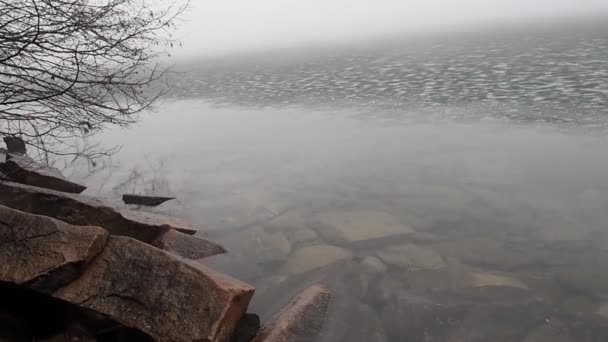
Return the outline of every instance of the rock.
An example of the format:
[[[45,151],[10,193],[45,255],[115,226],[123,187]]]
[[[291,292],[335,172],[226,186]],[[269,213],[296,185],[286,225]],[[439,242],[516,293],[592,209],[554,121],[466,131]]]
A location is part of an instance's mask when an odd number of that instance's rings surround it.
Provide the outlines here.
[[[387,264],[410,270],[427,269],[440,269],[444,267],[445,263],[442,257],[432,248],[423,246],[419,246],[412,244],[405,244],[403,245],[390,246],[378,252],[378,257]]]
[[[318,237],[317,233],[310,229],[306,228],[302,228],[291,233],[288,237],[291,243],[295,244],[314,240],[318,238]]]
[[[596,313],[600,316],[604,318],[608,319],[608,303],[603,303],[598,309]]]
[[[173,197],[148,196],[129,194],[124,194],[122,197],[124,204],[132,204],[148,206],[158,206],[170,200],[176,199]]]
[[[210,251],[225,251],[224,248],[213,243],[193,236],[189,237],[177,233],[193,234],[196,230],[190,225],[178,219],[156,214],[116,208],[108,205],[100,200],[80,195],[75,195],[8,182],[2,182],[0,186],[0,205],[5,205],[12,208],[39,215],[49,216],[74,225],[90,225],[99,226],[105,229],[113,235],[127,236],[171,251],[178,254],[183,252],[182,256],[195,258],[209,256]]]
[[[504,241],[500,241],[496,239],[482,237],[463,240],[448,241],[432,245],[434,248],[445,257],[453,257],[467,264],[484,268],[510,271],[529,266],[539,267],[559,263],[548,251],[523,245],[514,245]]]
[[[227,253],[227,250],[223,247],[215,243],[174,230],[170,230],[157,239],[151,242],[151,245],[183,257],[194,260],[200,259],[220,254]]]
[[[72,303],[110,318],[126,326],[139,329],[157,340],[166,341],[226,341],[232,334],[239,319],[245,312],[254,290],[249,285],[213,271],[198,263],[177,257],[136,240],[120,236],[110,236],[104,249],[93,261],[79,278],[53,293],[54,297]]]
[[[524,338],[522,342],[574,342],[578,340],[573,339],[565,322],[557,319],[547,319],[540,326],[533,330]]]
[[[364,271],[373,274],[382,273],[386,272],[387,268],[387,267],[381,260],[376,257],[372,256],[368,256],[363,259],[361,263],[361,266]]]
[[[60,171],[50,166],[39,163],[24,155],[8,154],[4,163],[0,163],[0,171],[9,176],[14,181],[23,184],[59,191],[70,193],[80,193],[86,189],[85,186],[69,181],[62,175]]]
[[[292,274],[297,274],[310,271],[330,265],[339,261],[347,260],[352,258],[352,253],[345,249],[339,247],[328,245],[314,245],[312,246],[302,247],[290,255],[284,267],[285,269],[285,273]]]
[[[362,211],[353,211],[331,212],[323,213],[316,216],[312,221],[312,226],[327,242],[335,244],[351,244],[389,238],[396,236],[409,234],[413,232],[412,228],[402,225],[397,218],[387,213],[375,211],[364,210]]]
[[[24,141],[16,137],[8,136],[7,136],[3,138],[3,140],[7,148],[7,152],[13,154],[19,154],[24,155],[27,153],[27,149],[25,144]]]
[[[503,275],[484,272],[478,273],[472,273],[473,280],[472,282],[474,287],[511,287],[525,289],[529,287],[519,280],[509,276]]]
[[[17,285],[26,285],[35,290],[43,292],[51,292],[75,279],[86,265],[102,251],[109,234],[104,229],[97,227],[83,227],[73,226],[48,217],[32,215],[2,206],[0,206],[0,270],[0,281]]]
[[[294,298],[290,304],[289,304],[274,317],[272,322],[264,326],[261,332],[252,342],[281,342],[314,341],[322,330],[323,325],[329,306],[331,295],[329,290],[319,285],[313,285],[302,292]]]
[[[253,338],[257,336],[261,327],[260,324],[260,320],[259,316],[255,314],[247,313],[241,318],[237,324],[235,331],[232,337],[231,342],[250,342]]]
[[[269,232],[259,227],[254,227],[241,231],[232,233],[225,236],[218,237],[222,243],[236,254],[249,257],[257,262],[263,263],[274,262],[280,262],[284,261],[291,251],[291,244],[283,232]]]

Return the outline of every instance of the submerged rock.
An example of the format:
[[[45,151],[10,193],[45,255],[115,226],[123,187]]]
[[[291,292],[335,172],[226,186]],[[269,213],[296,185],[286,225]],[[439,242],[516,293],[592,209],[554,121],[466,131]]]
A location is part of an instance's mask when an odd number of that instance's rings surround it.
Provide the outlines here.
[[[429,269],[440,269],[445,267],[445,263],[441,255],[431,248],[412,244],[405,244],[403,245],[390,246],[382,250],[377,253],[378,257],[386,263],[398,267],[410,270]]]
[[[327,266],[337,262],[347,260],[352,258],[352,253],[344,248],[328,245],[314,245],[300,248],[290,255],[285,265],[285,272],[291,274],[297,274],[310,271]]]
[[[348,211],[328,212],[320,214],[312,219],[312,226],[326,241],[335,244],[351,244],[374,240],[384,239],[396,236],[411,234],[414,230],[407,226],[402,225],[397,218],[387,213],[377,211],[363,210],[361,211]]]
[[[600,316],[606,319],[608,319],[608,303],[603,303],[605,304],[601,304],[596,313]]]
[[[0,170],[12,180],[19,183],[59,191],[70,193],[80,193],[86,189],[85,186],[69,181],[63,176],[59,170],[45,164],[39,163],[24,155],[12,154],[8,153],[4,162],[0,163]]]
[[[474,287],[512,287],[516,288],[527,289],[528,287],[526,284],[519,280],[510,276],[492,273],[484,272],[481,272],[472,274],[473,279],[472,282]]]
[[[387,267],[381,260],[376,257],[372,256],[368,256],[363,259],[361,263],[361,268],[362,266],[363,271],[373,274],[386,272],[387,268]]]
[[[324,321],[328,310],[331,297],[330,291],[325,287],[318,285],[313,285],[299,294],[282,310],[274,317],[272,322],[264,325],[260,333],[252,342],[285,342],[314,341],[322,330]]]

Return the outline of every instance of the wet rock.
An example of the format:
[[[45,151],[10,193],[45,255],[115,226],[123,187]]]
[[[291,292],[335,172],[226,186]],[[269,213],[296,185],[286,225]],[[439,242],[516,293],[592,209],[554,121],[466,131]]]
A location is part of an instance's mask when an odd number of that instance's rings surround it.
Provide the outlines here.
[[[559,262],[544,250],[524,245],[511,245],[503,241],[484,237],[438,243],[432,246],[445,257],[453,257],[467,264],[484,268],[510,271],[525,267],[534,266],[534,267],[547,266]]]
[[[24,141],[16,137],[7,136],[3,138],[3,140],[6,146],[6,150],[8,153],[15,154],[26,155],[27,151],[26,145]]]
[[[283,232],[269,232],[259,227],[255,227],[229,234],[218,238],[230,250],[237,254],[249,257],[260,263],[264,263],[284,261],[291,251],[291,244]]]
[[[164,250],[189,259],[195,260],[226,253],[228,251],[222,246],[210,241],[183,233],[175,230],[170,230],[149,244]]]
[[[572,337],[566,323],[560,320],[556,319],[546,319],[541,325],[533,330],[524,338],[522,342],[574,342],[578,340],[572,338]]]
[[[361,263],[361,266],[364,272],[374,274],[386,272],[387,268],[387,267],[381,260],[376,257],[372,256],[368,256],[363,259]]]
[[[62,175],[60,171],[50,166],[39,163],[24,155],[8,154],[4,163],[0,163],[0,170],[14,181],[18,183],[69,193],[80,193],[86,189],[85,186],[69,181]]]
[[[294,244],[310,241],[317,239],[318,237],[317,233],[312,230],[307,228],[303,228],[295,231],[288,235],[289,240]]]
[[[427,269],[440,269],[445,267],[445,263],[441,255],[434,250],[433,248],[411,244],[405,244],[403,245],[390,246],[382,250],[377,253],[378,257],[387,264],[410,270]]]
[[[301,229],[305,229],[307,226],[307,222],[306,215],[299,211],[294,210],[290,210],[285,212],[269,221],[265,226],[274,229],[286,230]]]
[[[335,244],[349,244],[367,242],[382,239],[387,239],[396,236],[401,236],[409,234],[413,232],[412,228],[402,225],[397,218],[387,213],[375,211],[363,210],[361,211],[350,211],[328,212],[320,214],[314,217],[311,222],[312,227],[323,237],[325,241]]]
[[[282,310],[274,317],[271,323],[265,324],[260,333],[252,342],[281,342],[314,341],[322,330],[326,314],[328,310],[331,294],[329,290],[319,285],[313,285],[302,292],[298,295]]]
[[[472,282],[474,287],[512,287],[516,288],[527,289],[528,287],[525,283],[515,278],[510,276],[492,273],[481,272],[471,274],[473,278]]]
[[[124,204],[133,204],[147,206],[158,206],[170,200],[176,199],[173,197],[147,196],[130,194],[124,194],[122,197]]]
[[[253,288],[244,283],[213,271],[199,263],[186,260],[127,237],[110,236],[104,249],[93,261],[79,278],[53,293],[54,297],[96,312],[127,326],[137,328],[158,340],[167,341],[225,341],[231,336],[239,319],[245,312],[253,293]]]
[[[73,225],[90,225],[99,226],[105,229],[113,235],[127,236],[156,246],[160,248],[166,248],[175,253],[183,253],[183,257],[190,257],[209,256],[209,252],[214,250],[218,252],[223,251],[223,247],[218,246],[211,242],[194,237],[188,237],[180,233],[191,234],[196,232],[195,228],[179,219],[151,213],[115,208],[97,199],[80,195],[75,195],[8,182],[0,183],[0,204],[30,213],[52,217]]]
[[[51,292],[75,279],[87,264],[102,251],[108,237],[108,232],[98,227],[79,227],[70,225],[51,218],[24,213],[0,205],[0,272],[0,282],[18,285],[27,285],[29,288],[44,292]]]
[[[303,273],[327,266],[340,261],[348,260],[352,258],[352,253],[344,248],[328,245],[314,245],[300,248],[290,255],[284,267],[285,273],[294,274]]]
[[[608,319],[608,303],[603,303],[598,309],[596,313],[600,316],[606,319]]]

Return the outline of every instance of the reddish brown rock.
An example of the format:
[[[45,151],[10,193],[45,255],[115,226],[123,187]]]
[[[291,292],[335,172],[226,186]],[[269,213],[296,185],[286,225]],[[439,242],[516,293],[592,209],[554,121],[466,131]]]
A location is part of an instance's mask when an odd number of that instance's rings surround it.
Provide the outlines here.
[[[169,230],[169,231],[156,240],[150,243],[154,246],[183,257],[194,260],[200,259],[220,254],[224,254],[228,251],[222,246],[204,239],[185,234],[175,230]]]
[[[50,292],[72,281],[91,260],[100,253],[108,237],[107,231],[98,227],[78,227],[47,217],[28,214],[2,206],[0,208],[0,282],[18,285],[25,285],[29,288],[44,292]]]
[[[170,251],[187,258],[197,259],[211,255],[225,252],[224,248],[209,241],[188,235],[197,232],[195,228],[183,221],[178,219],[156,214],[116,208],[109,205],[98,199],[80,195],[76,195],[9,182],[2,182],[0,186],[0,205],[5,205],[12,208],[30,213],[52,217],[70,224],[99,226],[105,229],[113,235],[126,236]]]
[[[290,304],[279,313],[275,317],[272,322],[264,327],[261,332],[252,342],[284,342],[307,341],[314,341],[321,331],[328,310],[331,294],[329,290],[319,285],[315,285],[308,288],[295,297]]]
[[[102,314],[126,326],[139,329],[160,341],[227,341],[232,334],[238,321],[245,312],[254,290],[251,286],[229,277],[215,272],[196,262],[191,262],[127,237],[110,236],[104,250],[89,266],[83,275],[53,295],[58,298]]]
[[[62,175],[60,171],[50,166],[39,163],[24,155],[14,154],[9,153],[6,158],[5,162],[0,163],[0,171],[9,176],[14,181],[23,184],[30,185],[53,190],[71,193],[80,193],[86,189],[85,186],[69,181]]]

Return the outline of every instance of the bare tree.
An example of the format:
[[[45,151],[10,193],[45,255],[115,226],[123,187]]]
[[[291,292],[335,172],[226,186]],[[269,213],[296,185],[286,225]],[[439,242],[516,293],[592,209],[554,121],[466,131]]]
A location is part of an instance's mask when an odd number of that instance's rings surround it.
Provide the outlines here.
[[[162,81],[168,69],[159,65],[158,61],[176,42],[169,33],[175,28],[177,16],[187,8],[187,1],[150,3],[150,0],[0,0],[0,136],[16,136],[46,153],[59,154],[83,154],[90,157],[101,151],[76,149],[73,143],[111,125],[128,126],[136,121],[139,113],[146,109],[168,90]]]

